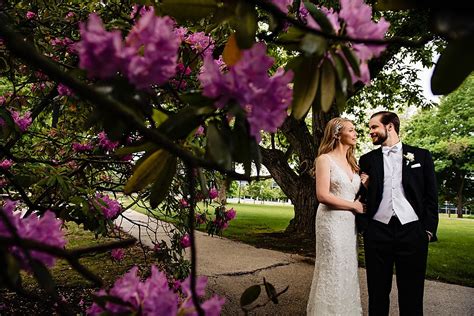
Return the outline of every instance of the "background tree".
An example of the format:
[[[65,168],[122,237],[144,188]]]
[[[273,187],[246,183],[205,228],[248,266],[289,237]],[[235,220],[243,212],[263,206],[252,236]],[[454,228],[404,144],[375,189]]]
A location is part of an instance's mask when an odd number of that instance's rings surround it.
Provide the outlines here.
[[[403,137],[405,142],[429,149],[433,155],[440,194],[440,205],[445,201],[454,202],[457,209],[457,216],[462,217],[463,209],[472,203],[474,195],[474,140],[473,136],[474,126],[474,76],[470,75],[457,90],[442,98],[438,106],[421,111],[410,119],[404,126],[404,133]]]

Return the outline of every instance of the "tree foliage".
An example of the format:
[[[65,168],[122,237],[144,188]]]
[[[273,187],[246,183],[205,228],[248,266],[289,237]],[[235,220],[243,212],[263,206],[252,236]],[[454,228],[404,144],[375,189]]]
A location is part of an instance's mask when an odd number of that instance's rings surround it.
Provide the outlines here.
[[[474,141],[473,137],[474,123],[474,76],[470,75],[456,91],[442,98],[438,106],[420,112],[411,118],[404,128],[404,139],[409,143],[429,149],[433,155],[440,193],[441,202],[447,201],[456,203],[458,216],[461,217],[463,208],[471,204],[473,200],[474,152]]]

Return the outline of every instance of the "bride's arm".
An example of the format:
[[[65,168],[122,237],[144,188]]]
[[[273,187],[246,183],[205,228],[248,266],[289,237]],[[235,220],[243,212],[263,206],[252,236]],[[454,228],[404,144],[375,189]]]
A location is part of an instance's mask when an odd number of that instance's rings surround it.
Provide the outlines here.
[[[316,193],[318,201],[326,205],[331,209],[340,210],[345,210],[352,211],[358,213],[363,213],[363,207],[362,203],[358,200],[354,201],[348,201],[335,196],[329,191],[330,185],[330,164],[329,159],[326,155],[322,155],[317,158],[316,163],[315,178],[316,176]]]

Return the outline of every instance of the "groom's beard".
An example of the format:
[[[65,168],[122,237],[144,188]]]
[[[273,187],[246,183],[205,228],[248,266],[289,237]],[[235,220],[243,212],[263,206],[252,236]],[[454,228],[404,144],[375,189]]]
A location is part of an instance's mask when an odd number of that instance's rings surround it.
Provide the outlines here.
[[[374,145],[381,145],[386,141],[388,137],[388,132],[386,127],[384,130],[384,134],[376,133],[376,139],[372,138],[372,141]]]

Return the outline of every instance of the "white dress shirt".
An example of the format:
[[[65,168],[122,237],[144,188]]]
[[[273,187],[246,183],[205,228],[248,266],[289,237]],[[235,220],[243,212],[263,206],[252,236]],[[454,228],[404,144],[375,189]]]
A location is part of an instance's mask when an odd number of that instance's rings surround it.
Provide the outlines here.
[[[383,191],[382,200],[376,213],[373,218],[378,221],[383,223],[388,224],[392,216],[397,216],[402,225],[419,219],[413,208],[407,200],[402,184],[403,151],[401,142],[399,142],[391,147],[383,146],[382,149],[383,154],[384,174]]]

